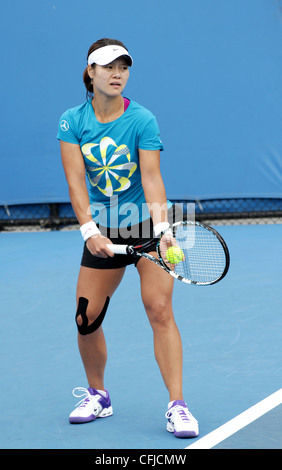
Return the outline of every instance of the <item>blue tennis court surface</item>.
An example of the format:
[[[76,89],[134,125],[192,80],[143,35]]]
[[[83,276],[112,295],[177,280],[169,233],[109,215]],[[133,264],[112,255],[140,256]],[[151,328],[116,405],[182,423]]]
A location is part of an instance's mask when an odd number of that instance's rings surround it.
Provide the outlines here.
[[[223,281],[211,287],[191,287],[175,281],[174,302],[175,317],[182,336],[184,353],[184,383],[185,399],[200,425],[200,436],[196,439],[177,439],[166,431],[165,413],[168,399],[153,353],[152,332],[141,302],[138,275],[134,267],[129,267],[118,290],[112,299],[104,323],[104,330],[108,347],[108,361],[105,384],[110,392],[114,409],[114,416],[83,425],[69,425],[68,416],[78,400],[72,396],[72,388],[87,385],[76,342],[75,311],[75,290],[82,247],[80,232],[0,233],[1,289],[1,396],[0,448],[5,449],[183,449],[205,436],[281,388],[281,333],[282,225],[218,226],[230,249],[231,261],[230,271]],[[282,448],[281,406],[277,406],[215,447],[221,448]]]

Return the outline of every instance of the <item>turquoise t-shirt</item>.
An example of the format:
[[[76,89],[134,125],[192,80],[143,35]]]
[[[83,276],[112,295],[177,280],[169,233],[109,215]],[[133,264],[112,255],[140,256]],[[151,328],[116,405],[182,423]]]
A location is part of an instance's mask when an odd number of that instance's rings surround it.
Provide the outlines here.
[[[132,100],[125,111],[117,120],[107,123],[101,123],[97,120],[90,99],[81,105],[66,111],[60,118],[57,139],[79,145],[84,159],[86,173],[89,183],[90,210],[94,221],[106,227],[116,227],[133,225],[149,218],[149,213],[142,186],[138,149],[151,150],[163,150],[163,146],[158,125],[155,116],[147,109]]]

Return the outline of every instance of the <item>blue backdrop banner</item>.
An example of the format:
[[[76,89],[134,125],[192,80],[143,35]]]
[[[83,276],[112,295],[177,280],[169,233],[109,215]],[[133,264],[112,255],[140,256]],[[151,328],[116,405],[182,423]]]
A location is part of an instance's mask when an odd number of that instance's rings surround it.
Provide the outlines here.
[[[85,90],[82,78],[89,46],[100,37],[112,37],[124,41],[135,61],[124,95],[148,108],[156,115],[165,149],[162,155],[162,170],[168,197],[175,199],[243,198],[247,197],[282,198],[282,136],[281,132],[282,94],[281,80],[282,76],[281,47],[282,42],[281,1],[271,0],[143,0],[142,4],[130,0],[99,2],[88,0],[77,1],[73,0],[12,0],[1,5],[1,60],[2,72],[0,76],[1,104],[0,205],[23,204],[70,201],[60,157],[59,143],[56,138],[59,117],[67,109],[81,104],[85,99]]]

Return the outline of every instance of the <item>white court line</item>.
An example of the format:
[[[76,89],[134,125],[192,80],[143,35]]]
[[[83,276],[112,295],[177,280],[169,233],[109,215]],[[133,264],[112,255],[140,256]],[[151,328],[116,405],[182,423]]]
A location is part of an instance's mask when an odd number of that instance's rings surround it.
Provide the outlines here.
[[[210,433],[194,442],[194,443],[184,449],[210,449],[225,439],[246,426],[282,403],[282,388],[276,392],[261,401]]]

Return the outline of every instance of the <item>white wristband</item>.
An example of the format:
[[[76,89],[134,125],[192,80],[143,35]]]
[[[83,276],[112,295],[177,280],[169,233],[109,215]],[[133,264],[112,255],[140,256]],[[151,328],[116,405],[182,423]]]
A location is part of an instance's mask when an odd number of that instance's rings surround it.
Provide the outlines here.
[[[159,236],[161,232],[162,232],[168,229],[169,227],[169,223],[167,222],[161,222],[159,223],[154,226],[154,233],[155,237]]]
[[[97,234],[101,234],[101,232],[100,231],[93,220],[82,225],[80,228],[81,233],[84,240],[85,241],[86,241],[92,236]]]

